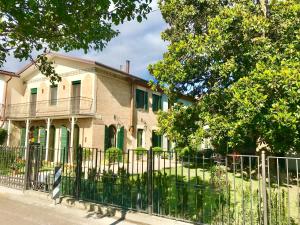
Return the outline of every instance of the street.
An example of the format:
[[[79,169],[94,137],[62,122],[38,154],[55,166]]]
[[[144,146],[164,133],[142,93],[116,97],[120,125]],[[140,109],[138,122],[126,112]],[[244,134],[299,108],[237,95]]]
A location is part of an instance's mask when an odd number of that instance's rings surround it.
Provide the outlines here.
[[[95,214],[94,212],[89,213],[83,210],[78,209],[74,208],[69,208],[65,206],[59,205],[55,205],[49,201],[33,198],[19,194],[10,195],[6,194],[0,193],[0,217],[1,225],[69,225],[114,225],[128,225],[137,224],[131,222],[125,221],[121,219],[111,217],[107,217]]]

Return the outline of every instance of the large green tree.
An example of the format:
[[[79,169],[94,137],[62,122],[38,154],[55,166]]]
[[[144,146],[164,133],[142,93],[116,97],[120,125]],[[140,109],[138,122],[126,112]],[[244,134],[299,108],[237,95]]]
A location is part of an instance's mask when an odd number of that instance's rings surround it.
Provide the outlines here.
[[[150,71],[169,95],[174,96],[179,92],[191,95],[199,100],[189,108],[177,106],[167,113],[161,113],[160,120],[161,131],[166,133],[172,139],[184,145],[189,144],[198,144],[207,136],[211,137],[213,145],[220,151],[224,151],[236,149],[242,152],[253,153],[258,145],[263,143],[268,145],[273,152],[282,153],[291,150],[299,151],[300,143],[300,45],[300,0],[266,1],[238,0],[161,0],[160,7],[164,18],[170,27],[162,34],[163,39],[169,42],[168,50],[161,61],[149,67]],[[186,120],[186,123],[177,123],[176,118],[186,117],[189,113],[195,120]]]
[[[84,1],[80,0],[0,0],[0,68],[3,64],[7,56],[11,54],[16,58],[22,60],[31,59],[33,62],[32,53],[37,51],[39,54],[35,62],[41,72],[54,81],[60,78],[56,74],[51,62],[48,62],[45,53],[52,51],[63,50],[67,52],[74,50],[84,50],[86,53],[89,49],[102,50],[111,39],[118,35],[118,31],[115,26],[121,23],[135,19],[142,21],[151,10],[149,5],[152,0],[88,0]]]

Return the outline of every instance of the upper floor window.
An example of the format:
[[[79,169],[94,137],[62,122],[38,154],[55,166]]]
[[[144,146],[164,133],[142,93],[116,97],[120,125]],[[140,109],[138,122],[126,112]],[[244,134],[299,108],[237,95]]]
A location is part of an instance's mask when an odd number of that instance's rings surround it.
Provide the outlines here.
[[[155,112],[162,109],[162,97],[160,95],[154,94],[152,96],[152,110]]]
[[[51,85],[50,88],[50,105],[56,105],[57,103],[57,94],[58,90],[57,85]]]
[[[136,89],[136,108],[140,109],[144,109],[147,110],[148,108],[148,92],[138,89]]]

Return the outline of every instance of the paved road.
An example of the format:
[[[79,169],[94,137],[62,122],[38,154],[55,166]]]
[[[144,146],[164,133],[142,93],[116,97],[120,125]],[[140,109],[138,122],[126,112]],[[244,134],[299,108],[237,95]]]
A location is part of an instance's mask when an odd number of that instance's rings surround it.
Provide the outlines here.
[[[35,199],[21,195],[22,194],[12,196],[5,194],[0,193],[0,224],[3,225],[97,225],[131,225],[136,223],[132,223],[123,220],[110,217],[105,217],[92,213],[81,210],[58,205],[54,206],[52,202],[48,201],[41,200]]]

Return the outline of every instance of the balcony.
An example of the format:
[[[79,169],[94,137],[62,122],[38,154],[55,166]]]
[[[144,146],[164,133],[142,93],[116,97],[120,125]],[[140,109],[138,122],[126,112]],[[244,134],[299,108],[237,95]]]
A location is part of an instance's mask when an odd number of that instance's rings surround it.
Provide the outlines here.
[[[10,118],[28,118],[49,117],[62,116],[85,115],[85,116],[93,114],[92,109],[93,104],[93,100],[89,98],[81,97],[76,97],[74,98],[55,99],[44,101],[29,102],[25,103],[13,104],[8,105],[7,112],[7,116]]]

